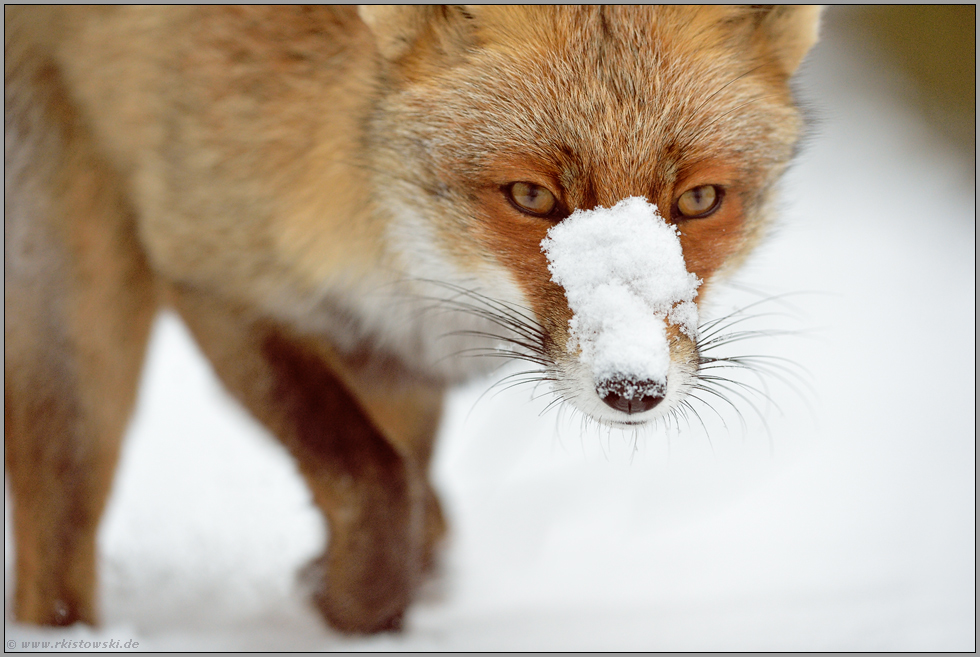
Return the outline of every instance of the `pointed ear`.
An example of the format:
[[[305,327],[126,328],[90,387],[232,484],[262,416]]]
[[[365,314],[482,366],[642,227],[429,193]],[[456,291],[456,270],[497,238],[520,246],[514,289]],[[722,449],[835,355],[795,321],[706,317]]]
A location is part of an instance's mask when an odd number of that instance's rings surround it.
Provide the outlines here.
[[[418,43],[431,36],[439,44],[438,49],[445,54],[465,40],[468,33],[464,24],[472,21],[473,17],[471,13],[461,6],[391,5],[359,5],[358,12],[360,17],[374,35],[379,52],[387,59],[394,61],[404,56]]]
[[[422,32],[428,18],[427,7],[418,5],[359,5],[358,14],[374,35],[380,53],[386,58],[392,60],[398,59],[408,51]]]
[[[790,76],[794,73],[809,50],[818,40],[820,18],[823,8],[818,5],[781,5],[769,7],[763,10],[757,34],[764,42],[764,48],[774,54],[782,69]]]

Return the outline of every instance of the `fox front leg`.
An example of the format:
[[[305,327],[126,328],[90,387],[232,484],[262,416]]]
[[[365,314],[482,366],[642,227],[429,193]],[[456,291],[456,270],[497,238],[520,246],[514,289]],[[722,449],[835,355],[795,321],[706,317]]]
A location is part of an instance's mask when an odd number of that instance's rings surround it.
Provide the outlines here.
[[[399,629],[403,613],[421,576],[424,527],[424,485],[412,462],[404,457],[383,437],[347,390],[316,356],[278,335],[269,335],[263,343],[263,353],[275,375],[271,393],[290,423],[286,444],[295,456],[318,506],[328,518],[330,534],[327,551],[314,571],[322,578],[313,597],[330,624],[344,631],[365,632]]]
[[[344,632],[367,633],[399,628],[405,610],[420,579],[427,544],[426,510],[431,504],[423,472],[414,459],[387,438],[315,346],[271,323],[251,320],[244,312],[197,292],[177,291],[174,301],[225,385],[278,437],[294,457],[329,527],[328,547],[313,571],[320,574],[313,599],[330,625]]]

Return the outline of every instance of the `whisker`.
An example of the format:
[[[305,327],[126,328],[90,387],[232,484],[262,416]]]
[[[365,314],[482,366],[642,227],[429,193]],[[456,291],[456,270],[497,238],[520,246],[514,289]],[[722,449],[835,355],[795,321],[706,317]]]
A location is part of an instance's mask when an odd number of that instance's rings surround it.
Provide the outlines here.
[[[693,390],[697,390],[698,386],[692,386],[692,390],[687,393],[688,397],[696,400],[714,413],[718,417],[726,431],[730,433],[730,430],[724,417],[715,407],[694,393]],[[706,431],[706,435],[710,441],[710,433]],[[719,394],[709,390],[713,394]]]
[[[725,315],[709,321],[704,326],[722,322],[731,317],[744,314],[748,311],[761,305],[768,303],[785,303],[785,299],[796,296],[819,294],[816,292],[805,292],[788,292],[774,295],[770,295],[749,304],[741,307]],[[729,283],[729,285],[735,286],[737,284]]]
[[[400,281],[413,284],[419,293],[399,293],[415,302],[419,318],[433,315],[458,314],[463,318],[457,328],[438,335],[437,340],[460,340],[442,347],[462,347],[440,358],[489,358],[501,361],[501,367],[512,359],[529,365],[500,377],[479,395],[474,405],[519,387],[530,385],[530,400],[536,402],[549,395],[538,415],[542,417],[555,410],[555,425],[574,429],[576,419],[581,436],[597,436],[607,459],[610,455],[613,428],[627,442],[633,458],[648,427],[664,433],[669,444],[671,434],[679,434],[698,424],[714,450],[708,418],[701,406],[707,407],[718,419],[726,432],[735,426],[728,421],[734,411],[745,437],[749,430],[746,407],[760,419],[773,449],[774,441],[767,418],[773,409],[784,415],[773,382],[786,386],[810,406],[809,397],[815,394],[806,368],[790,359],[744,348],[748,343],[788,336],[807,337],[808,331],[782,329],[775,320],[794,317],[790,298],[804,293],[790,293],[766,296],[698,325],[696,370],[682,385],[680,398],[645,426],[619,426],[580,411],[596,401],[560,378],[561,368],[552,359],[550,337],[529,308],[498,299],[460,283],[419,278]],[[777,327],[760,329],[752,326],[751,322],[766,322]],[[712,93],[722,94],[735,79]],[[765,99],[760,95],[739,107]],[[717,126],[712,122],[701,131]],[[763,293],[747,290],[761,297]]]
[[[443,334],[440,338],[453,337],[474,337],[483,338],[488,340],[508,343],[522,347],[532,354],[541,355],[545,355],[544,349],[539,345],[518,340],[510,337],[484,331],[472,330],[459,330]]]
[[[701,381],[708,381],[725,388],[735,394],[741,394],[736,390],[727,386],[737,386],[742,389],[750,391],[758,395],[774,406],[782,414],[782,410],[771,397],[765,392],[745,382],[712,375],[698,376]],[[757,412],[761,418],[765,420],[765,414]],[[749,397],[742,397],[748,401]]]
[[[459,350],[443,358],[460,357],[471,357],[469,358],[484,357],[490,358],[492,357],[521,360],[545,366],[549,365],[550,361],[542,358],[513,350],[482,347],[476,347]]]
[[[686,398],[682,400],[681,405],[692,412],[699,422],[706,435],[709,433],[707,427],[704,422],[700,415],[694,407],[690,402],[689,399]]]
[[[441,299],[437,297],[429,297],[418,295],[419,299],[435,302],[443,307],[447,307],[451,310],[467,313],[487,320],[503,328],[511,330],[529,340],[536,341],[543,341],[544,336],[543,331],[517,321],[513,318],[506,316],[469,304],[450,299]]]
[[[530,309],[489,297],[476,291],[446,282],[432,279],[417,279],[421,282],[443,287],[480,302],[486,306],[512,318],[520,318],[524,326],[537,326],[537,321]]]
[[[740,409],[730,400],[725,396],[709,387],[701,384],[696,384],[693,388],[697,390],[705,392],[714,395],[732,407],[739,419],[743,430],[743,436],[747,431],[747,425]]]

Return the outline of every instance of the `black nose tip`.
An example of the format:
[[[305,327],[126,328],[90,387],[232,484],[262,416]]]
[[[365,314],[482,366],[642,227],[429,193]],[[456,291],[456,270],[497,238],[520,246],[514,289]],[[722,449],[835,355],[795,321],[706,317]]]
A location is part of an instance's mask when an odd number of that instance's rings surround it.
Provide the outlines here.
[[[663,391],[665,387],[652,381],[617,380],[612,382],[607,382],[597,386],[597,392],[604,403],[614,409],[629,414],[641,413],[652,409],[664,399]]]

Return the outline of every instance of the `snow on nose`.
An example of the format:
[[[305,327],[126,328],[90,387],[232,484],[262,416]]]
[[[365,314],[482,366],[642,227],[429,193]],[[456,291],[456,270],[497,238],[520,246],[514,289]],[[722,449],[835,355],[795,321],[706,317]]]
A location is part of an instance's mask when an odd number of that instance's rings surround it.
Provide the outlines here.
[[[540,245],[547,258],[553,281],[562,286],[573,315],[569,322],[568,350],[591,370],[599,397],[609,406],[626,413],[645,412],[663,400],[670,361],[666,324],[673,324],[693,339],[696,335],[698,312],[694,302],[701,279],[687,271],[677,229],[663,219],[655,205],[640,197],[630,197],[611,207],[577,211],[551,229]]]

